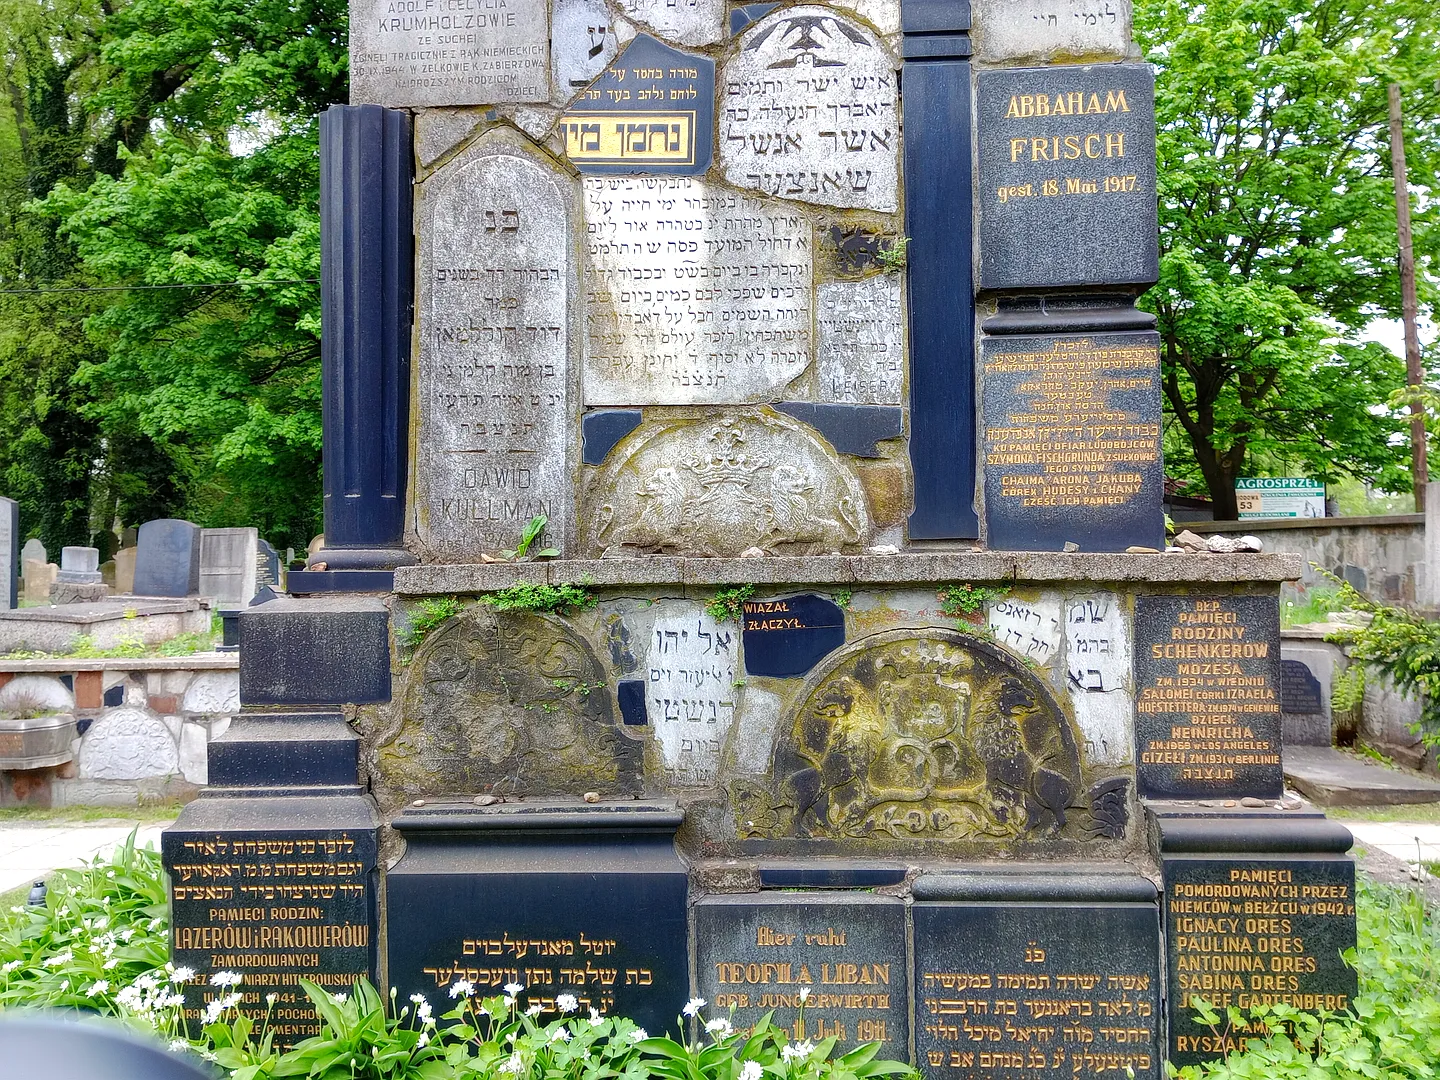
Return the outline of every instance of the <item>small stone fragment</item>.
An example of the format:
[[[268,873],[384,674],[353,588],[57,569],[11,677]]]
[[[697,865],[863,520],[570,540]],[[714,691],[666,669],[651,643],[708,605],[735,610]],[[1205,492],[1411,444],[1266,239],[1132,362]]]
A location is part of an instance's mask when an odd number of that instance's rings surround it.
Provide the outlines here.
[[[1125,549],[1127,553],[1159,553],[1159,549],[1142,545],[1131,545]]]
[[[309,569],[313,571],[323,571],[328,570],[328,563],[323,561],[312,564]]]
[[[422,807],[426,804],[424,799],[417,799],[412,802],[412,806],[417,807]]]
[[[1066,541],[1063,546],[1062,550],[1066,553],[1072,553],[1080,551],[1078,543],[1071,541]]]
[[[497,804],[502,801],[499,797],[489,794],[484,794],[476,797],[473,801],[476,805],[483,806],[488,806]]]
[[[893,555],[900,554],[898,546],[886,544],[870,546],[866,548],[866,554],[878,556]]]
[[[762,558],[766,556],[764,550],[758,547],[751,547],[744,550],[740,553],[740,558]]]
[[[1259,808],[1266,807],[1268,804],[1266,800],[1255,797],[1244,797],[1239,801],[1243,807],[1252,808]]]
[[[589,791],[583,794],[584,801],[588,803],[597,803],[600,801],[601,797],[599,793],[594,791]]]
[[[1237,805],[1235,800],[1226,800],[1223,805],[1228,808],[1232,808]]]
[[[1188,530],[1183,530],[1174,537],[1174,546],[1185,552],[1203,552],[1208,551],[1207,542],[1204,538]]]

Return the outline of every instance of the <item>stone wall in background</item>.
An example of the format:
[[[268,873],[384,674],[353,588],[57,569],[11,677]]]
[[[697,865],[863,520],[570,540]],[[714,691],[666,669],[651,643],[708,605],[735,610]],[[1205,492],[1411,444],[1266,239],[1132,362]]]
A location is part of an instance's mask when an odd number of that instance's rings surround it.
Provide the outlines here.
[[[13,702],[39,700],[56,711],[75,715],[79,736],[72,741],[72,761],[49,769],[0,771],[0,806],[133,805],[144,802],[189,800],[207,783],[207,745],[226,730],[239,709],[238,658],[230,654],[197,658],[167,658],[90,661],[43,660],[0,661],[0,711]]]

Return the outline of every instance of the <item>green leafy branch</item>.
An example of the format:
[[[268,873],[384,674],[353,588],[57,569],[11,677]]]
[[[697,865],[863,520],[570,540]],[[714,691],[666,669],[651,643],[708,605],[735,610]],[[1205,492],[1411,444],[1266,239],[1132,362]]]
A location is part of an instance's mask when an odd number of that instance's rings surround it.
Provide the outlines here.
[[[500,611],[519,610],[566,615],[593,608],[599,600],[586,584],[559,584],[521,583],[479,597],[480,601]]]
[[[403,632],[403,644],[412,649],[416,648],[438,627],[463,611],[463,605],[456,596],[427,599],[422,601],[412,615],[408,626]]]

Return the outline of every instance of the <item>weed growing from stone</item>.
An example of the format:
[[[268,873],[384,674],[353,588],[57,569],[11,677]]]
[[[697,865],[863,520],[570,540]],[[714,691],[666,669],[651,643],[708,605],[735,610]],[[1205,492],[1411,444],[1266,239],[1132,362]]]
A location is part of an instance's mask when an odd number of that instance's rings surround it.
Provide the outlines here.
[[[713,598],[706,604],[705,609],[717,622],[741,622],[744,602],[753,597],[756,587],[752,584],[736,585],[719,588]]]
[[[460,614],[464,607],[456,596],[424,599],[412,613],[408,627],[403,631],[404,637],[403,644],[412,649],[416,648],[437,628],[450,619]]]
[[[951,618],[962,618],[979,612],[988,601],[1006,596],[1010,590],[1008,586],[995,587],[975,586],[968,583],[958,583],[947,586],[937,594],[942,612]]]
[[[598,603],[598,599],[585,584],[564,584],[558,585],[523,583],[480,596],[480,601],[500,611],[521,610],[566,615],[592,608]]]

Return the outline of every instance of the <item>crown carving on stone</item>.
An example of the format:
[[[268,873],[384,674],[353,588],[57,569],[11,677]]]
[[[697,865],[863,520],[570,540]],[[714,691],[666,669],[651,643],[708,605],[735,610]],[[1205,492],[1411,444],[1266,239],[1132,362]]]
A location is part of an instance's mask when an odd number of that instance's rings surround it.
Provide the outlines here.
[[[753,461],[741,448],[745,445],[745,436],[733,418],[724,418],[710,433],[706,441],[714,447],[707,457],[690,459],[685,465],[707,489],[722,485],[736,485],[747,486],[753,474],[766,467],[770,463]]]

